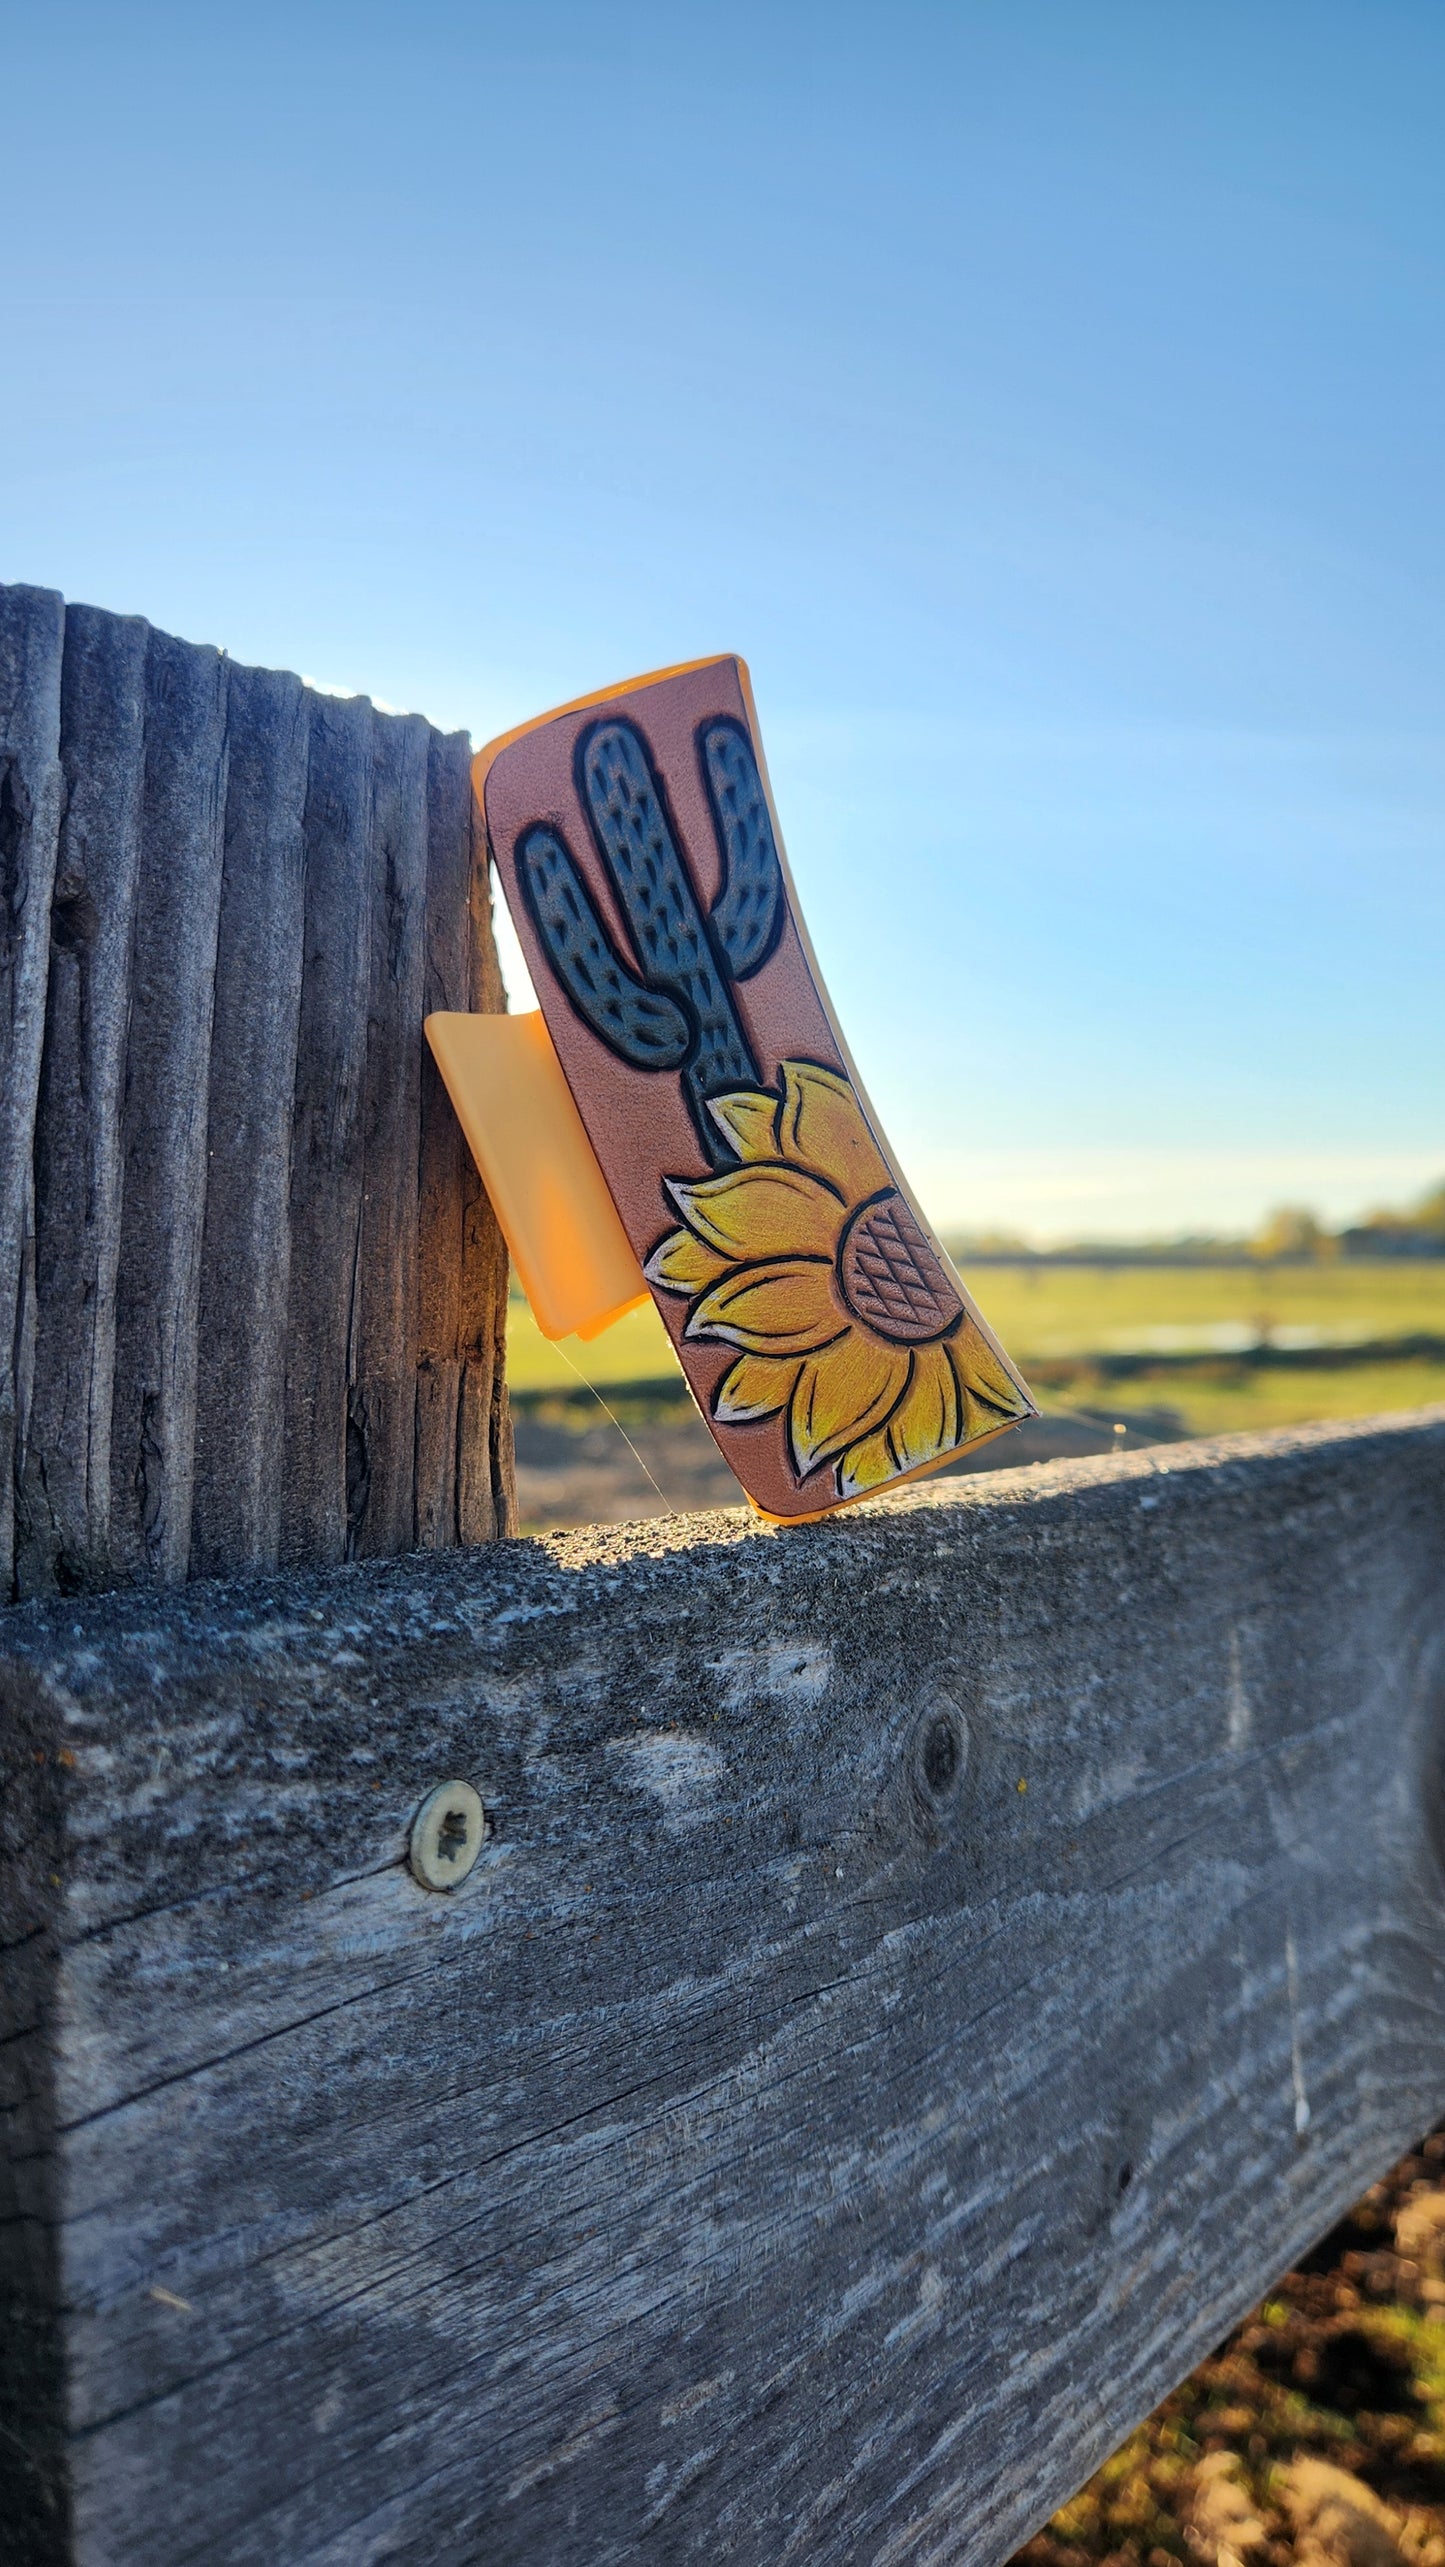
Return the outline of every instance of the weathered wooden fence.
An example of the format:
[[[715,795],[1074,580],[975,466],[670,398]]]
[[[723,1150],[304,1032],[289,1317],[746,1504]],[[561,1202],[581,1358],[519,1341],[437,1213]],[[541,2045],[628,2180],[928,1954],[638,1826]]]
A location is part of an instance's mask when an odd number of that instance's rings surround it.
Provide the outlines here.
[[[0,2523],[16,2567],[596,2567],[626,2560],[993,2567],[1445,2103],[1445,1413],[959,1481],[790,1532],[731,1513],[633,1530],[255,1574],[256,1562],[456,1538],[469,1524],[429,1440],[426,1366],[448,1367],[450,1432],[502,1486],[500,1427],[466,1426],[465,1368],[493,1361],[463,1325],[456,1247],[445,1330],[416,1314],[418,1237],[479,1219],[448,1134],[416,1099],[421,966],[398,978],[422,871],[376,816],[413,756],[445,810],[428,859],[465,900],[469,824],[456,745],[232,670],[221,855],[199,962],[181,884],[144,885],[182,821],[142,831],[127,943],[131,1024],[94,956],[112,893],[72,815],[109,806],[80,760],[65,813],[16,658],[61,647],[54,601],[8,599],[10,1040],[39,1078],[39,1150],[6,1089],[24,1580],[49,1589],[0,1616],[0,2101]],[[110,1418],[109,1518],[37,1389],[60,1367],[46,1236],[68,1236],[84,1416]],[[418,1804],[453,1777],[480,1791],[491,1825],[482,1859],[452,1893],[422,1887],[405,1858]],[[140,633],[151,722],[137,808],[180,812],[158,669],[192,731],[194,658]],[[212,1176],[198,1216],[181,1182],[180,1020],[205,1089],[205,1150],[271,1173],[243,1203]],[[162,1315],[140,1289],[105,1353],[104,1276],[162,1237],[171,1199],[193,1242]],[[62,858],[42,1061],[30,849],[59,827]],[[131,1377],[171,1420],[186,1364],[198,1383],[185,1549],[177,1463]],[[56,1585],[160,1578],[221,1559],[250,1576],[77,1598]],[[214,1424],[234,1416],[243,1493],[218,1517]],[[386,1508],[344,1509],[348,1421]],[[241,849],[286,873],[289,907],[243,895]],[[415,1479],[371,1438],[412,1397]],[[107,1212],[77,1231],[48,1150]],[[294,1083],[279,1080],[267,1009],[298,1028]],[[290,706],[243,757],[237,704]],[[327,1421],[316,1482],[293,1460],[309,1417]],[[134,703],[109,682],[90,697],[92,735]],[[327,1147],[324,1061],[352,1064]],[[164,1503],[150,1525],[134,1477],[153,1449]],[[297,727],[287,823],[263,826]],[[361,1264],[348,1335],[327,1296]],[[426,933],[465,939],[448,891]]]
[[[0,588],[0,1598],[477,1541],[507,1527],[511,1468],[500,1363],[505,1271],[502,1247],[419,1031],[429,1007],[503,1004],[473,826],[467,740],[264,671],[33,588]]]

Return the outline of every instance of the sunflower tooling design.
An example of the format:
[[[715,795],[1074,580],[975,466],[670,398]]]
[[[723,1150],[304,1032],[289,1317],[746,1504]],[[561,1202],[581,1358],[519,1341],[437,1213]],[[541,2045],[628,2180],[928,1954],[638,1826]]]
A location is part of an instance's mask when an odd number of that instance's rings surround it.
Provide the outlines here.
[[[489,837],[559,1064],[622,1226],[716,1441],[755,1504],[783,1519],[812,1516],[925,1470],[1034,1412],[1027,1390],[919,1215],[859,1092],[801,926],[761,768],[750,690],[742,663],[728,657],[666,672],[560,710],[480,754],[475,770]]]
[[[726,1426],[784,1417],[792,1466],[801,1482],[821,1464],[833,1464],[838,1498],[856,1497],[947,1456],[965,1442],[1015,1420],[1027,1407],[1010,1375],[994,1357],[895,1184],[846,1078],[816,1063],[785,1061],[779,1092],[739,1089],[710,1100],[710,1111],[741,1162],[737,1170],[701,1181],[667,1180],[684,1225],[663,1238],[643,1270],[657,1289],[690,1297],[685,1336],[717,1340],[741,1350],[713,1392],[712,1417]]]

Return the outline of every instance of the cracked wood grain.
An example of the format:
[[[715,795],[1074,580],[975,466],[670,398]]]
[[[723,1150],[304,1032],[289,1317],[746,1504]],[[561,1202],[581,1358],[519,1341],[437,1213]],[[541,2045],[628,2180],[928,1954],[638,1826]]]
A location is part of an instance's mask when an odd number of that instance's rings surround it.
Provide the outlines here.
[[[505,1250],[424,1052],[420,1026],[432,984],[453,1004],[502,1005],[463,739],[341,699],[38,590],[0,589],[0,1596],[71,1592],[491,1538],[515,1520],[502,1367]]]
[[[191,1535],[201,1251],[206,1197],[208,1092],[227,771],[227,666],[218,650],[196,648],[152,631],[147,646],[144,759],[121,1134],[121,1240],[116,1295],[111,1444],[110,1553],[120,1572],[144,1583],[172,1581],[187,1575]]]
[[[430,1549],[493,1538],[516,1520],[510,1484],[498,1464],[511,1450],[504,1368],[508,1277],[505,1248],[429,1050],[421,1058],[421,1201],[418,1267],[417,1546]],[[485,844],[471,789],[469,747],[465,735],[431,736],[428,766],[428,867],[424,1008],[502,1012],[506,1001],[490,926]]]
[[[40,1070],[49,958],[49,925],[61,802],[59,747],[63,603],[53,592],[18,586],[0,589],[0,1565],[0,1595],[8,1593],[8,1566],[15,1539],[15,1483],[33,1369],[34,1182],[32,1140]]]
[[[417,1251],[421,1140],[421,1045],[412,1038],[424,1015],[425,938],[428,850],[428,726],[417,717],[403,717],[380,728],[373,750],[370,962],[362,1117],[362,1182],[355,1331],[350,1364],[348,1432],[363,1461],[361,1484],[354,1482],[348,1547],[352,1556],[386,1555],[411,1548],[416,1538],[414,1476],[417,1396],[418,1308]]]
[[[4,1930],[51,1973],[17,2182],[46,2169],[66,2287],[31,2276],[32,2379],[69,2377],[68,2416],[22,2413],[53,2510],[31,2506],[20,2567],[338,2567],[661,2561],[989,2567],[1009,2551],[1444,2105],[1445,1412],[965,1480],[781,1533],[737,1514],[11,1614],[0,1628],[0,1698],[30,1816],[0,1878]],[[432,1781],[472,1777],[495,1822],[482,1863],[454,1897],[419,1890],[403,1861],[409,1817]]]
[[[309,736],[308,701],[298,678],[275,672],[236,668],[229,673],[227,783],[208,1108],[205,1213],[197,1329],[196,1455],[189,1566],[192,1575],[217,1574],[239,1561],[271,1566],[278,1558],[282,1499],[286,1344],[275,1315],[288,1308],[291,1276],[291,1145],[304,953],[305,845],[303,829]]]
[[[121,1239],[122,1106],[131,1000],[131,951],[140,846],[148,627],[141,621],[74,606],[65,612],[60,731],[65,806],[50,926],[50,965],[41,1088],[34,1130],[36,1205],[36,1351],[34,1384],[20,1487],[16,1579],[20,1593],[106,1584],[110,1558],[111,1427],[115,1372],[115,1315]]]

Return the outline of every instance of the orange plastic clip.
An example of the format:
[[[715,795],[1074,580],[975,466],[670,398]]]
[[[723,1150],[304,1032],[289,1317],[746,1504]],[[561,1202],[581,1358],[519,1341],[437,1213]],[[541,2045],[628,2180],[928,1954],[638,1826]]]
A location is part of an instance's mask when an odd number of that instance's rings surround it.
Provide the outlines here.
[[[511,1016],[437,1012],[426,1020],[425,1032],[543,1335],[590,1338],[651,1295],[635,1253],[622,1227],[540,1012]]]

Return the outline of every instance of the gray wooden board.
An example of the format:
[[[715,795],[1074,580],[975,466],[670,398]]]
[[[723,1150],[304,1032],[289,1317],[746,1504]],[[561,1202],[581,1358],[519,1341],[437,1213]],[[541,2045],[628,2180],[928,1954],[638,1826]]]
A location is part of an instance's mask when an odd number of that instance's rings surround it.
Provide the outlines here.
[[[1009,2552],[1445,2104],[1445,1412],[964,1479],[791,1531],[731,1513],[261,1581],[12,1611],[0,1639],[9,1766],[1,1927],[15,1951],[12,2187],[37,2221],[0,2230],[29,2357],[16,2420],[38,2463],[15,2495],[22,2567],[341,2567],[708,2560],[988,2567]],[[403,1862],[409,1819],[431,1783],[472,1778],[495,1826],[479,1868],[452,1897],[421,1890]]]
[[[413,1547],[418,1334],[416,1261],[421,1150],[421,1042],[416,1039],[424,1014],[428,837],[428,727],[419,717],[404,717],[378,731],[373,760],[373,861],[365,1088],[362,1119],[363,1167],[348,1427],[363,1464],[361,1485],[354,1484],[350,1550],[357,1556],[397,1553]]]
[[[371,706],[355,698],[313,704],[305,825],[308,848],[304,967],[291,1167],[291,1268],[296,1282],[287,1343],[285,1486],[280,1558],[287,1565],[345,1557],[355,1514],[352,1491],[364,1481],[364,1454],[354,1463],[348,1453],[348,1398],[355,1329],[356,1271],[363,1179],[362,1105],[365,1076],[371,916]],[[347,1291],[315,1294],[308,1280],[318,1273],[348,1278]]]
[[[516,1522],[504,1370],[508,1272],[505,1248],[430,1051],[421,1059],[416,1545],[429,1549],[491,1538]],[[424,1008],[503,1012],[506,1003],[491,928],[485,850],[478,833],[466,735],[432,735],[428,765],[428,876]]]
[[[423,1051],[428,984],[450,1005],[503,1006],[463,737],[312,689],[42,590],[0,586],[0,1598],[138,1584],[488,1538],[514,1521],[508,1420],[499,1378],[507,1276],[500,1236]]]

